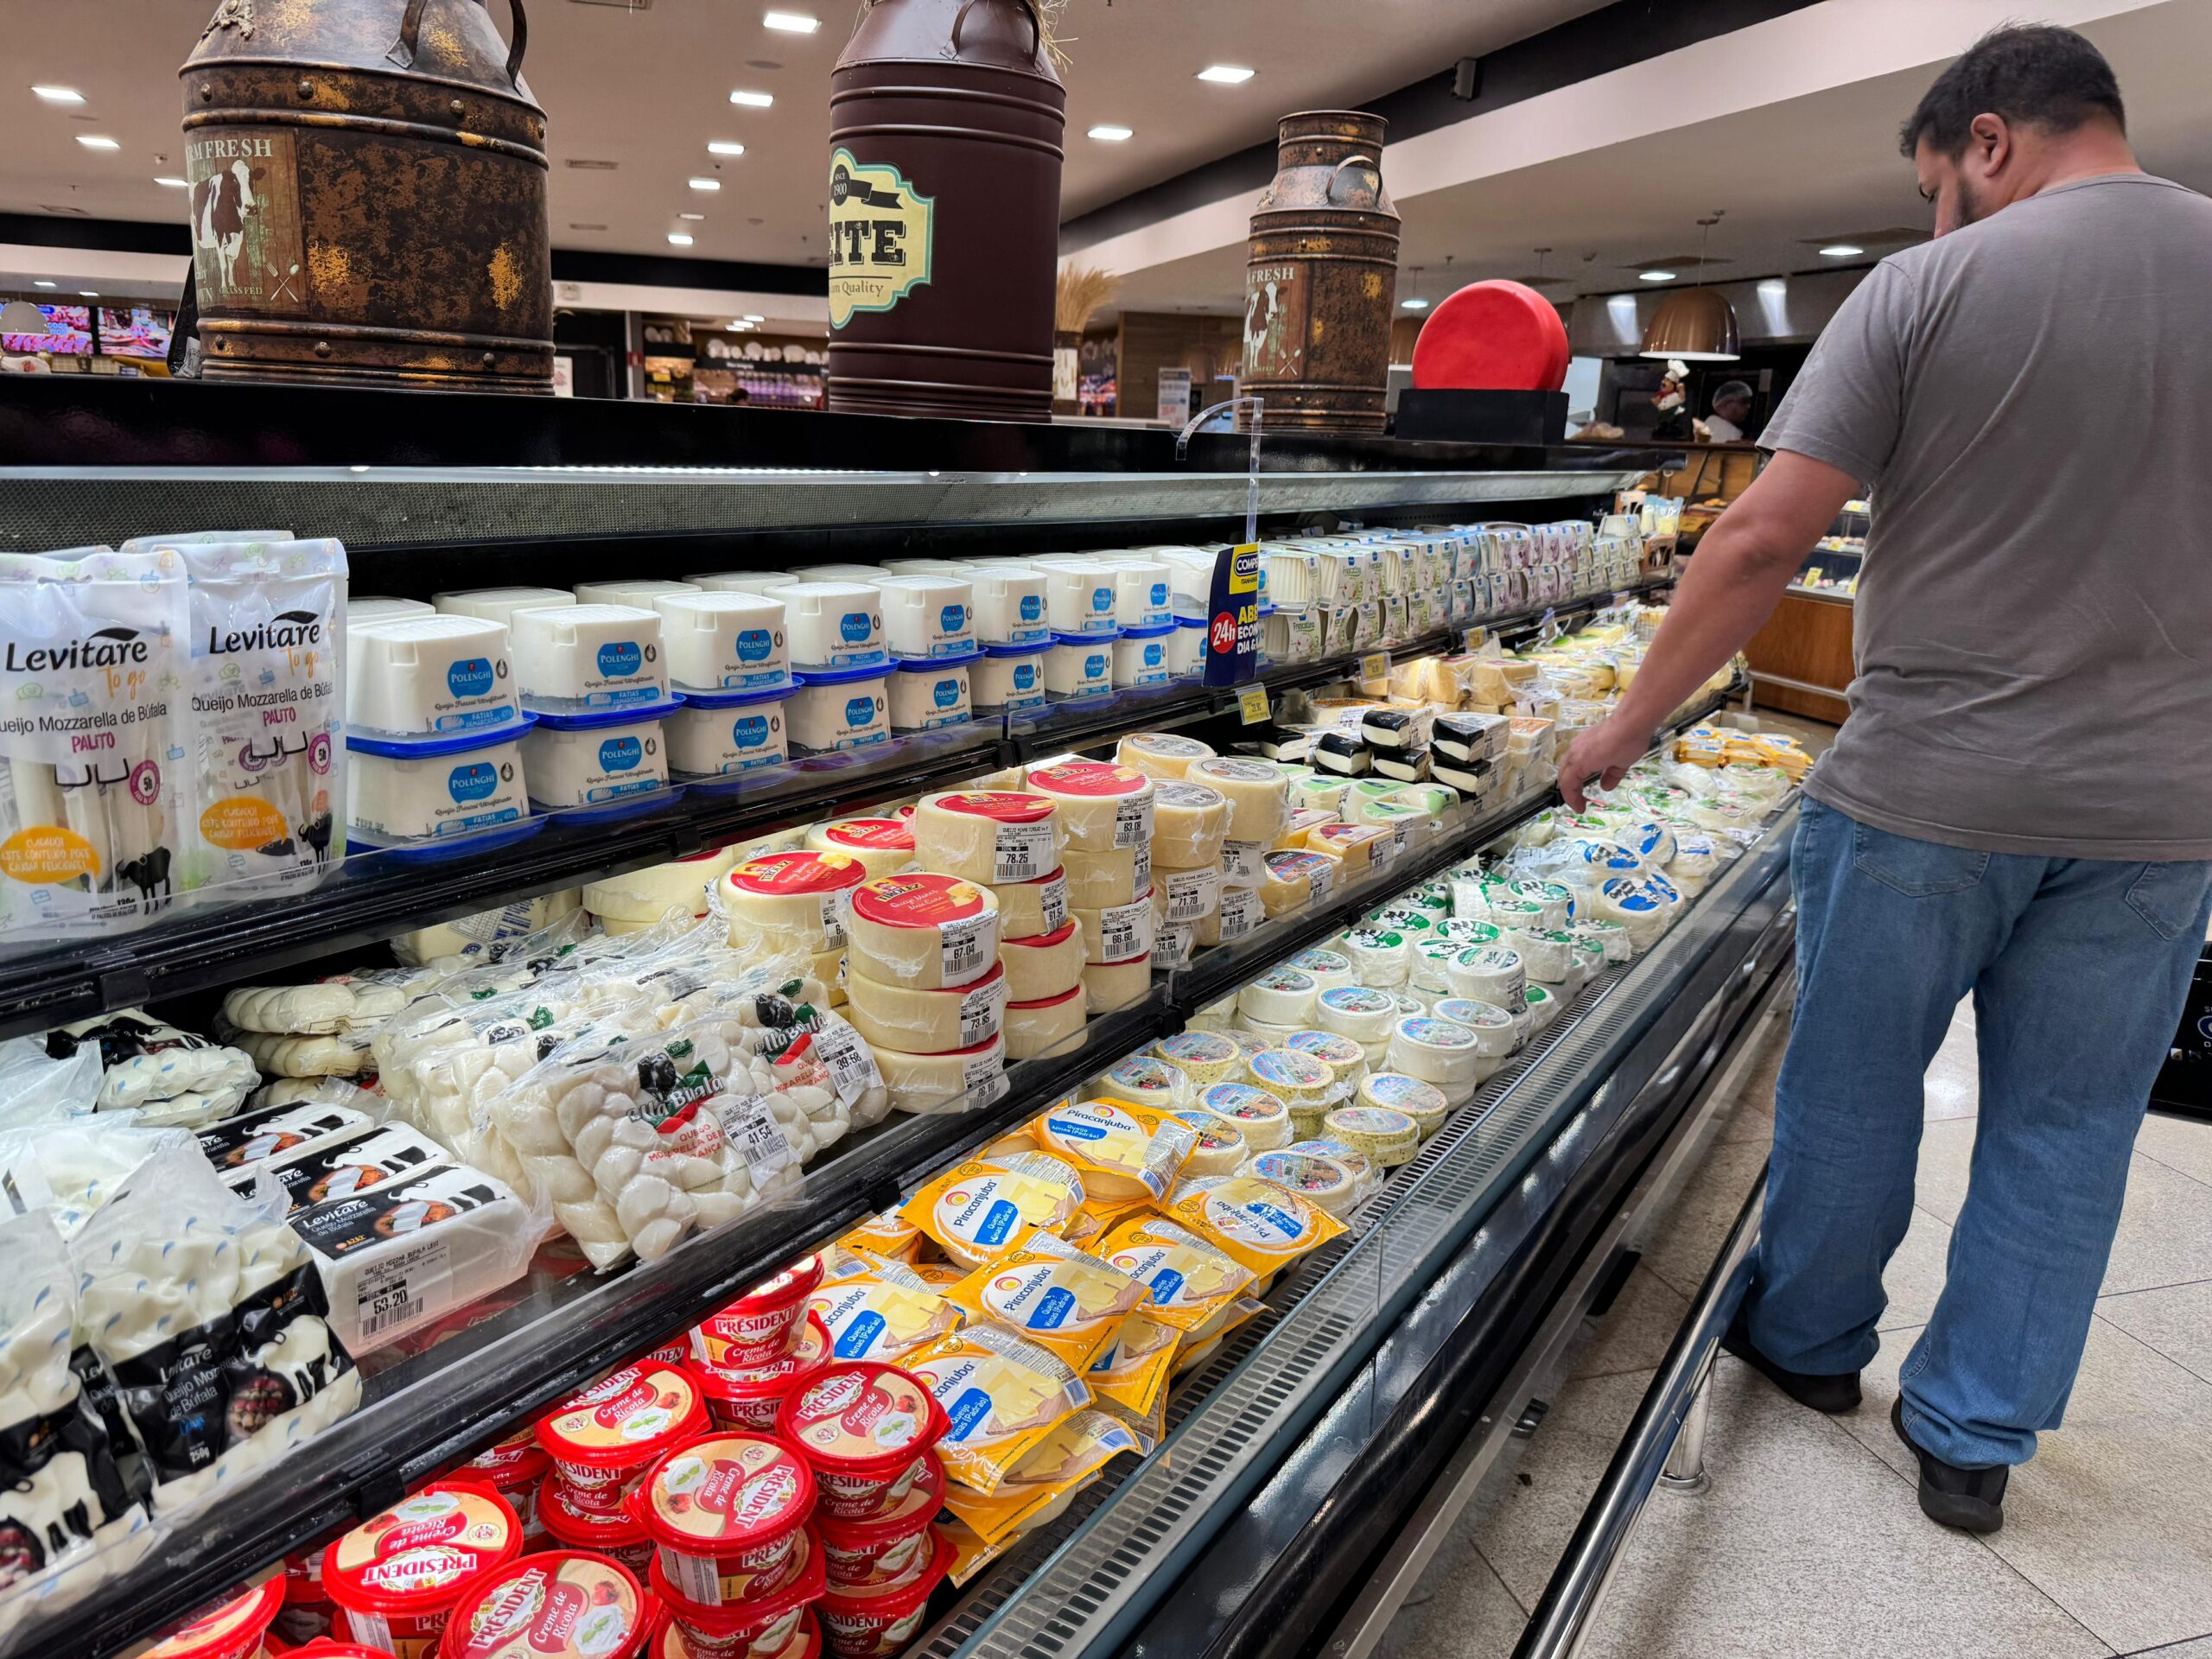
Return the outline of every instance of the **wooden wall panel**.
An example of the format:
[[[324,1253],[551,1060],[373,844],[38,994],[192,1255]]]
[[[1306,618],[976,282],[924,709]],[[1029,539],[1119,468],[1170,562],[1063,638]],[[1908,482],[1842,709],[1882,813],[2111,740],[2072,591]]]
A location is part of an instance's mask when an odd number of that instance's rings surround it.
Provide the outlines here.
[[[1844,696],[1853,674],[1851,605],[1785,594],[1772,616],[1745,647],[1748,662],[1755,671],[1776,674],[1813,685],[1834,688],[1833,694],[1807,692],[1762,683],[1755,687],[1755,703],[1840,724],[1849,712]]]

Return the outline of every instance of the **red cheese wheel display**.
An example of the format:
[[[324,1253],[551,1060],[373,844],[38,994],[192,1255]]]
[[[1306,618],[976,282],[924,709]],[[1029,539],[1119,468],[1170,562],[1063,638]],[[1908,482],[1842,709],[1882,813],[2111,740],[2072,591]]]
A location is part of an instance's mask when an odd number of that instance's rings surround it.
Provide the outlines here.
[[[1418,388],[1555,391],[1562,387],[1570,354],[1567,330],[1554,306],[1531,288],[1509,279],[1479,281],[1461,289],[1434,308],[1418,337],[1412,359],[1413,383]]]

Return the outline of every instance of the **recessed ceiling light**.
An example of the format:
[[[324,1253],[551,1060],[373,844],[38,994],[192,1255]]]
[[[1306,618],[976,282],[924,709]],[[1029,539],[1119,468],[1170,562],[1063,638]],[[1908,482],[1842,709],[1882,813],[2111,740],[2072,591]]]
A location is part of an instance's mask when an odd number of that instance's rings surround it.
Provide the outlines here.
[[[85,102],[83,93],[73,88],[58,86],[33,86],[30,89],[37,98],[47,102],[58,105],[80,105]]]
[[[33,283],[34,287],[47,289],[53,289],[58,288],[58,284],[55,281],[42,279],[35,279]]]
[[[179,177],[164,175],[158,175],[153,180],[156,184],[166,188],[189,188],[189,181],[186,179]]]
[[[1251,67],[1217,64],[1210,66],[1198,73],[1196,79],[1206,81],[1224,84],[1241,84],[1252,79],[1255,73]]]
[[[1817,251],[1824,257],[1851,257],[1863,254],[1866,250],[1857,245],[1846,244],[1837,244],[1821,247]]]
[[[1756,290],[1762,297],[1773,298],[1787,297],[1788,290],[1787,281],[1779,277],[1761,280],[1757,285]]]
[[[689,246],[693,245],[695,238],[688,233],[675,232],[668,234],[667,240],[671,245],[681,246]]]
[[[111,137],[94,135],[77,135],[76,142],[87,148],[100,150],[117,150],[120,149],[119,142]]]
[[[1411,310],[1423,310],[1430,308],[1431,302],[1425,298],[1413,297],[1401,302],[1402,308]]]
[[[682,213],[677,215],[681,220],[694,222],[703,222],[706,217],[704,214],[696,213]]]
[[[765,316],[761,314],[744,314],[741,321],[749,324],[756,324],[766,321]]]
[[[79,296],[89,299],[96,299],[101,296],[99,290],[79,290]]]
[[[716,192],[721,188],[721,181],[711,178],[694,176],[687,181],[693,191],[708,192]]]
[[[733,91],[730,95],[730,103],[742,107],[765,109],[772,107],[774,100],[772,93],[740,89]]]
[[[771,29],[786,33],[812,35],[820,27],[818,19],[810,16],[791,12],[772,10],[765,13],[762,20],[764,26]]]
[[[1676,273],[1669,270],[1653,270],[1639,272],[1639,280],[1654,283],[1669,282],[1675,279]]]
[[[727,156],[738,156],[746,153],[746,148],[743,143],[733,141],[712,141],[708,143],[707,148],[710,154]]]
[[[734,332],[750,332],[755,326],[751,322],[740,319],[734,319],[728,326]]]
[[[1125,126],[1109,124],[1090,127],[1087,136],[1096,140],[1113,143],[1126,142],[1134,136],[1133,129]]]

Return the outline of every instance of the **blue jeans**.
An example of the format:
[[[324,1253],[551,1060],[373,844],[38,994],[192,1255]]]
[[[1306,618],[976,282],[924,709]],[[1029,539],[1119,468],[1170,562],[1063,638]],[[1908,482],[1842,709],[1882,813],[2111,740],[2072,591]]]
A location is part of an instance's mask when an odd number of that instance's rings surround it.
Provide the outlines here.
[[[2173,1039],[2212,906],[2212,863],[2113,861],[1983,853],[1892,835],[1807,798],[1792,851],[1799,914],[1796,1020],[1777,1087],[1775,1140],[1748,1320],[1752,1344],[1782,1367],[1810,1373],[1853,1372],[1872,1359],[1885,1299],[1880,1277],[1911,1218],[1925,1073],[1963,995],[1974,993],[1979,1044],[1980,1104],[1968,1193],[1952,1234],[1945,1290],[1900,1371],[1908,1428],[1921,1447],[1961,1467],[2023,1463],[2034,1454],[2037,1431],[2060,1425],[2119,1220],[2133,1143],[2151,1086]]]

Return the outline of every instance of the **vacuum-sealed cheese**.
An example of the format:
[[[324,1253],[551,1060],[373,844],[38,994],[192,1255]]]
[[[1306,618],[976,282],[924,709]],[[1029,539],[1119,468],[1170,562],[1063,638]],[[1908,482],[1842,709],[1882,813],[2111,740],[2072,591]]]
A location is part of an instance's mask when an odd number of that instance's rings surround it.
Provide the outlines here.
[[[830,1332],[832,1352],[839,1361],[898,1363],[906,1356],[958,1329],[963,1319],[959,1308],[944,1299],[904,1262],[884,1261],[865,1274],[825,1281],[809,1294],[808,1311]]]
[[[969,1160],[922,1186],[900,1209],[900,1216],[933,1239],[950,1260],[969,1269],[979,1268],[1022,1246],[1039,1230],[1058,1231],[1077,1213],[1086,1196],[1083,1178],[1071,1164],[1041,1153],[1015,1153],[1001,1158]]]
[[[958,1484],[946,1487],[944,1506],[986,1544],[1012,1540],[1041,1522],[1041,1511],[1090,1482],[1112,1458],[1129,1452],[1142,1455],[1150,1449],[1128,1426],[1096,1409],[1079,1410],[1058,1425],[1009,1471],[995,1492],[987,1497]]]
[[[1027,790],[1055,803],[1068,848],[1085,852],[1103,852],[1116,848],[1149,845],[1154,836],[1154,791],[1151,779],[1132,766],[1099,761],[1076,760],[1029,771]]]
[[[1120,1224],[1108,1237],[1099,1251],[1107,1262],[1148,1287],[1152,1300],[1144,1307],[1145,1317],[1188,1333],[1205,1327],[1255,1280],[1254,1271],[1217,1246],[1175,1222],[1157,1215],[1139,1215]]]
[[[1067,843],[1056,802],[1042,795],[1010,791],[952,791],[924,796],[916,805],[911,829],[915,839],[917,861],[925,868],[986,886],[1038,880],[1060,866]]]
[[[1218,1181],[1188,1183],[1168,1207],[1167,1215],[1260,1276],[1267,1276],[1344,1233],[1343,1224],[1297,1194],[1263,1179],[1242,1175]]]
[[[1026,1454],[1038,1446],[1056,1427],[1091,1402],[1091,1392],[1074,1369],[1044,1347],[985,1322],[969,1326],[906,1357],[902,1368],[920,1380],[945,1410],[950,1427],[935,1449],[950,1480],[987,1495],[995,1491]]]
[[[971,1323],[982,1319],[1000,1325],[1055,1354],[1080,1372],[1111,1338],[1127,1317],[1147,1299],[1147,1287],[1124,1271],[1047,1234],[1038,1234],[1027,1245],[966,1276],[946,1293],[946,1299],[963,1309]]]
[[[1110,1100],[1094,1100],[1084,1103],[1062,1102],[1035,1120],[1032,1127],[1043,1149],[1071,1163],[1082,1173],[1086,1192],[1108,1201],[1160,1200],[1174,1183],[1196,1141],[1196,1134],[1166,1106],[1151,1107]]]

